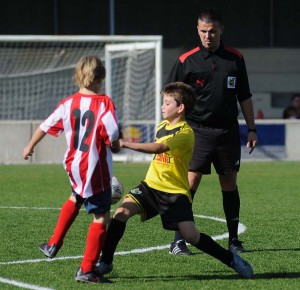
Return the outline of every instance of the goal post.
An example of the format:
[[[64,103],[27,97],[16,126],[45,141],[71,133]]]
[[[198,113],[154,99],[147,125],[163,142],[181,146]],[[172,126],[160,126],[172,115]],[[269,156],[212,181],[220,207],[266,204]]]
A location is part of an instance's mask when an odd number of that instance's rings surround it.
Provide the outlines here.
[[[1,88],[0,105],[0,120],[43,120],[50,114],[61,99],[70,95],[78,90],[72,78],[74,69],[80,58],[87,55],[97,55],[104,63],[107,71],[107,75],[101,93],[105,93],[112,98],[116,106],[120,122],[126,136],[136,141],[147,142],[153,141],[155,127],[160,120],[160,108],[161,104],[160,93],[162,82],[162,36],[158,35],[150,36],[126,36],[120,35],[106,36],[85,35],[81,36],[17,35],[1,35],[0,40],[0,84]],[[132,158],[127,156],[126,160]]]
[[[161,84],[161,47],[159,42],[137,42],[135,43],[111,44],[105,46],[105,62],[107,71],[105,85],[105,90],[109,96],[111,96],[115,103],[117,108],[118,116],[124,136],[132,141],[143,142],[150,142],[154,140],[154,136],[155,128],[161,120],[161,113],[160,108],[161,100],[160,96]],[[128,150],[123,157],[140,158],[145,155],[133,153]],[[123,66],[123,70],[117,68]]]
[[[124,98],[126,99],[129,97],[130,91],[131,78],[134,77],[131,73],[131,68],[134,64],[133,63],[134,59],[136,63],[143,71],[142,63],[139,63],[137,56],[141,55],[147,51],[152,51],[152,58],[148,62],[148,66],[154,66],[154,74],[146,75],[149,83],[149,79],[153,82],[154,88],[152,92],[154,94],[155,120],[154,124],[157,126],[161,119],[160,102],[161,104],[160,92],[162,83],[161,50],[161,44],[158,42],[147,42],[143,43],[139,42],[139,43],[116,44],[106,45],[105,48],[105,61],[107,74],[106,75],[106,81],[105,90],[108,95],[116,98],[113,93],[112,87],[113,87],[115,83],[113,79],[113,65],[112,63],[118,56],[114,56],[114,52],[120,52],[119,57],[124,57],[126,58],[126,62],[128,66],[126,72],[128,72],[126,75],[126,80],[128,85],[125,87],[127,88],[124,92]],[[145,82],[142,86],[143,88],[148,84]],[[126,54],[122,56],[122,52],[126,52]],[[131,116],[127,116],[130,121]]]

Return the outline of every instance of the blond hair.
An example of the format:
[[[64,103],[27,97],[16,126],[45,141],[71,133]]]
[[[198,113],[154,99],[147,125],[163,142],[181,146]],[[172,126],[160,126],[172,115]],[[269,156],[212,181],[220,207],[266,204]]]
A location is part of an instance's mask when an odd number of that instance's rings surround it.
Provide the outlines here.
[[[77,64],[74,73],[74,80],[77,86],[81,88],[83,88],[81,87],[87,88],[96,80],[102,80],[105,78],[106,72],[105,68],[101,60],[96,56],[92,55],[93,56],[88,56],[82,57],[78,63]]]

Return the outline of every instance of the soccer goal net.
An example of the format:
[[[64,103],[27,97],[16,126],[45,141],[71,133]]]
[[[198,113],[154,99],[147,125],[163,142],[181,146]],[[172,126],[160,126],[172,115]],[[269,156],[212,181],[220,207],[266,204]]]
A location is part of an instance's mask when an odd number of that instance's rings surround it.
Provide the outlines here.
[[[0,120],[43,120],[51,113],[61,99],[70,95],[78,90],[72,78],[74,69],[76,64],[82,56],[91,55],[96,55],[104,61],[107,72],[106,78],[102,93],[105,93],[112,98],[116,106],[120,123],[125,136],[135,141],[148,142],[153,141],[155,127],[160,120],[160,98],[162,66],[162,36],[0,36],[0,84],[1,88],[0,109]],[[125,153],[127,159],[134,155]]]

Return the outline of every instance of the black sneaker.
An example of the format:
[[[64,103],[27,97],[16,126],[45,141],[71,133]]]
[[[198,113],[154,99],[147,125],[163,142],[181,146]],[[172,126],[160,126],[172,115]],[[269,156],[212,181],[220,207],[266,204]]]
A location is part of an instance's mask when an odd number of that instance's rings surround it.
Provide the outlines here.
[[[235,238],[233,239],[229,242],[229,248],[230,252],[232,252],[234,254],[241,253],[246,251],[243,245],[243,242]]]
[[[173,242],[171,245],[170,249],[169,254],[186,255],[192,255],[191,251],[188,248],[184,240],[178,240],[180,241]]]
[[[100,274],[101,275],[107,274],[111,272],[112,272],[113,268],[113,264],[112,263],[108,264],[107,264],[103,262],[99,261],[98,263],[97,261],[96,268],[97,270]]]
[[[47,244],[49,243],[45,243],[40,245],[39,244],[39,248],[42,253],[44,253],[45,256],[52,259],[53,258],[56,256],[60,248],[61,247],[55,244],[49,245]]]
[[[82,272],[81,268],[78,268],[75,275],[75,280],[78,282],[90,283],[94,284],[103,283],[110,283],[112,282],[101,275],[97,272],[96,271]]]

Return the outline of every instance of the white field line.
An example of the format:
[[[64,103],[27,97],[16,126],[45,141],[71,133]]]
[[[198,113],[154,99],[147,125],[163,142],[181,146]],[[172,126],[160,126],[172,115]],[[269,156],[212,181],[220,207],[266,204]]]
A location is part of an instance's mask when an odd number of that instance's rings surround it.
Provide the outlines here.
[[[46,258],[42,259],[38,259],[24,260],[16,261],[0,262],[0,265],[25,264],[32,263],[46,262],[50,262],[60,260],[75,259],[79,259],[83,256],[69,256],[67,257],[60,257],[52,259]],[[10,284],[21,288],[37,290],[53,290],[53,289],[25,283],[0,277],[0,283]],[[135,249],[127,251],[116,252],[115,255],[123,255],[139,253],[143,253],[157,250],[161,250],[169,248],[170,244],[166,245],[145,248]],[[21,209],[44,210],[60,210],[60,208],[49,208],[27,207],[8,207],[0,206],[0,209]],[[195,217],[214,220],[215,221],[222,222],[226,223],[226,220],[221,218],[207,216],[201,215],[194,215]],[[228,232],[223,234],[214,236],[211,237],[215,240],[220,240],[228,237]],[[240,223],[238,229],[238,233],[240,234],[246,231],[246,226]]]
[[[16,281],[17,280],[12,280],[0,277],[0,283],[8,284],[16,286],[21,288],[37,290],[54,290],[51,288],[47,288],[30,284],[25,283]]]
[[[22,206],[24,207],[18,206],[0,206],[0,209],[15,209],[20,210],[24,209],[29,210],[61,210],[61,208],[50,208],[34,207],[26,207]]]
[[[61,260],[75,259],[79,259],[83,257],[81,256],[68,256],[64,257],[60,257],[51,259],[47,258],[40,259],[22,260],[16,261],[0,262],[0,265],[24,264],[32,263],[47,262],[51,262]],[[130,254],[143,253],[157,250],[161,250],[169,248],[169,244],[165,245],[157,246],[152,247],[136,249],[125,251],[116,252],[115,255],[125,255]],[[215,221],[222,222],[226,223],[226,220],[221,218],[199,215],[194,214],[195,217],[214,220]],[[226,233],[219,235],[213,236],[211,237],[215,240],[221,240],[225,238],[228,238],[228,234],[226,231]],[[240,234],[245,232],[246,230],[246,226],[240,223],[239,222],[238,233]],[[6,208],[19,209],[42,209],[40,208],[36,208],[32,207],[28,208],[24,207],[5,207]],[[51,210],[56,208],[45,208],[43,209],[47,209]],[[5,208],[1,207],[0,208]]]

